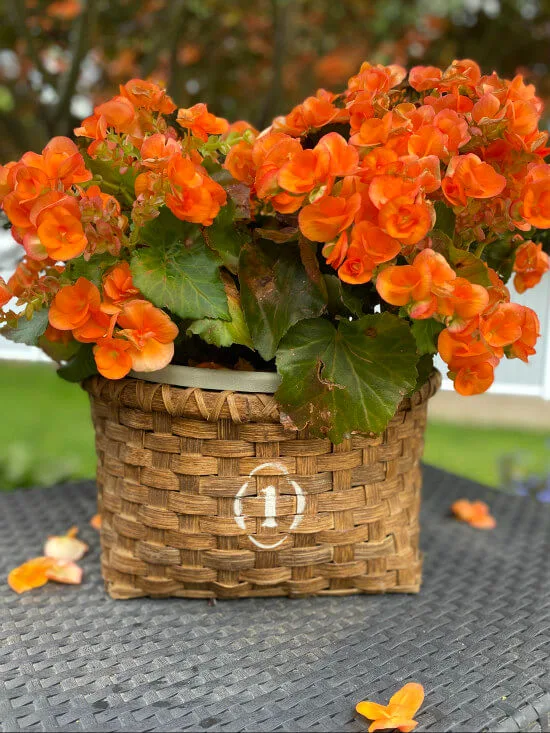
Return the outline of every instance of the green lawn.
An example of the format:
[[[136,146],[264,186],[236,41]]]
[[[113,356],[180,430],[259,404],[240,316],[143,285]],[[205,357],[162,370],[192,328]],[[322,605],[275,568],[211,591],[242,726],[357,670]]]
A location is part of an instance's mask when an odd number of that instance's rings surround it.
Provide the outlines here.
[[[76,385],[67,383],[57,377],[53,368],[45,364],[0,362],[0,402],[2,417],[0,424],[0,489],[18,485],[46,484],[72,477],[92,477],[95,469],[95,455],[87,395]],[[548,459],[548,444],[550,434],[431,422],[428,428],[425,453],[426,462],[493,486],[499,485],[498,466],[501,455],[522,450],[535,465],[543,466]]]
[[[0,489],[13,485],[28,485],[45,484],[71,477],[92,477],[95,471],[95,457],[93,435],[87,394],[78,386],[64,381],[57,376],[53,367],[43,363],[7,362],[0,361],[0,402],[2,417],[0,421]]]

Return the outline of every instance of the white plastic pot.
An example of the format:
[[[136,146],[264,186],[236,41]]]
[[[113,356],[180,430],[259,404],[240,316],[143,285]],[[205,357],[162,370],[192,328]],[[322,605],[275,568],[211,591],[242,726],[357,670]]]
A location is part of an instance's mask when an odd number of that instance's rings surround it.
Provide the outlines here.
[[[209,390],[213,390],[271,394],[276,391],[280,383],[280,376],[275,372],[251,371],[242,371],[226,369],[214,369],[169,365],[163,369],[152,372],[130,372],[129,376],[149,382],[184,387],[195,387]]]

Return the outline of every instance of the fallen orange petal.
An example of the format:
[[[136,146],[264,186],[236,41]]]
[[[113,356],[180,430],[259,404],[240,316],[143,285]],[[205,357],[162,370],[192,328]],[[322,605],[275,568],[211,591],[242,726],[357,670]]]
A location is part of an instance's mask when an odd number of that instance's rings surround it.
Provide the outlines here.
[[[76,538],[78,527],[72,527],[66,535],[58,536],[50,536],[46,542],[44,548],[44,555],[57,560],[68,561],[75,561],[81,559],[89,549],[87,544]]]
[[[70,561],[59,560],[54,562],[45,572],[48,580],[52,580],[59,583],[70,584],[80,584],[82,581],[83,570],[75,563]]]
[[[55,563],[54,558],[44,557],[37,557],[26,562],[11,571],[8,576],[7,582],[11,589],[20,594],[35,588],[45,585],[48,581],[47,570],[51,568]]]
[[[102,522],[101,515],[98,513],[91,518],[90,522],[89,522],[92,527],[98,531],[101,529]]]
[[[402,733],[410,733],[418,724],[413,718],[424,701],[424,690],[422,685],[418,683],[408,683],[391,697],[387,706],[367,701],[361,702],[356,705],[356,712],[373,721],[369,728],[369,733],[379,730],[398,730]]]
[[[460,499],[452,504],[451,509],[456,518],[469,524],[474,528],[483,529],[492,529],[496,527],[496,520],[490,513],[489,507],[485,502],[479,501],[472,502],[466,499]]]

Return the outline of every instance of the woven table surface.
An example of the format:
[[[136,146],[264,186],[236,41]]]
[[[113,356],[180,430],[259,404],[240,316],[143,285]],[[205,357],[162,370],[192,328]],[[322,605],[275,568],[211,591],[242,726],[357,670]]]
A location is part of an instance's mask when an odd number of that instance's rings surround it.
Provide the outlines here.
[[[257,599],[222,601],[211,607],[206,601],[164,600],[112,601],[105,595],[99,571],[99,536],[87,523],[95,511],[95,488],[91,481],[45,489],[0,494],[0,731],[367,731],[368,723],[354,714],[355,702],[366,699],[383,702],[406,681],[422,682],[427,692],[417,731],[547,731],[550,708],[550,508],[533,500],[505,495],[426,466],[422,523],[422,544],[425,554],[424,586],[419,596],[394,595],[304,599]],[[45,535],[63,532],[75,523],[92,550],[81,562],[86,575],[82,587],[49,585],[18,597],[4,582],[9,569],[40,552]],[[450,502],[460,497],[487,499],[499,525],[494,531],[475,530],[448,517]]]

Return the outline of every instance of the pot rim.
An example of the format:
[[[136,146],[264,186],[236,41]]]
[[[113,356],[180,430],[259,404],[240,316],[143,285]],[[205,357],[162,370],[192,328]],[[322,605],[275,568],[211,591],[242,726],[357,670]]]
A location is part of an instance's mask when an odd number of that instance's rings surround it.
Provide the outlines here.
[[[209,390],[273,394],[280,385],[281,379],[277,372],[254,371],[242,371],[227,369],[211,369],[174,365],[169,365],[163,369],[151,372],[141,372],[131,371],[128,376],[150,382],[175,386],[197,388]]]

